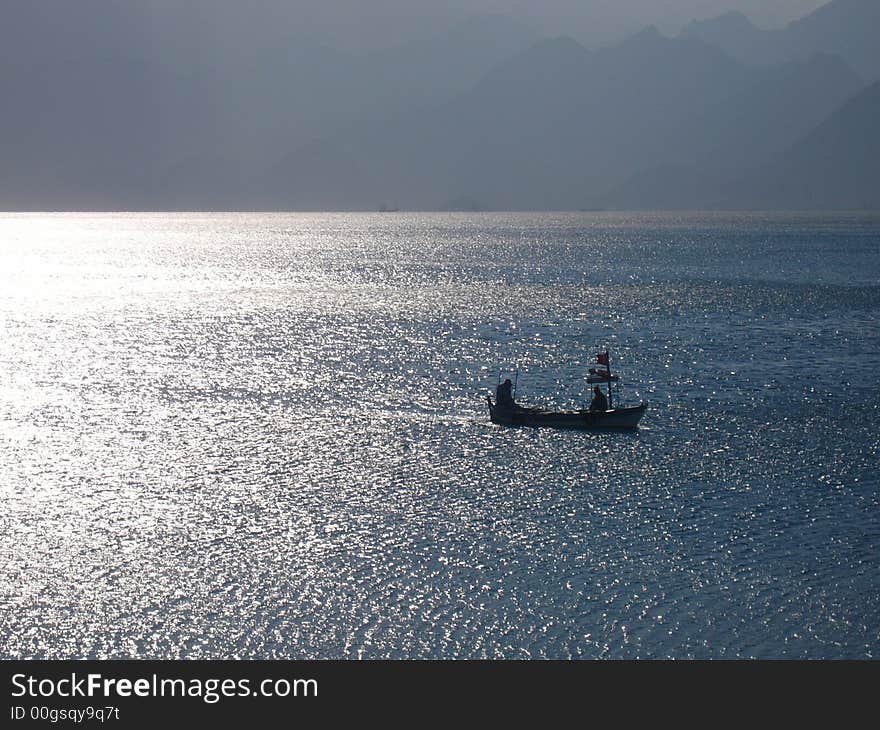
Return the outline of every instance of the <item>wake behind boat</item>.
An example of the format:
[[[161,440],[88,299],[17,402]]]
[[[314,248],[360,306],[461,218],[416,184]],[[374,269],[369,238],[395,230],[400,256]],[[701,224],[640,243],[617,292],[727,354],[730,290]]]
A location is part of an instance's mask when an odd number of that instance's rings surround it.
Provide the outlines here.
[[[611,374],[609,352],[597,355],[597,367],[589,369],[588,384],[608,383],[608,397],[603,396],[598,384],[594,386],[594,396],[589,408],[573,411],[557,411],[519,405],[515,401],[515,390],[509,379],[497,386],[495,402],[489,395],[487,399],[491,422],[499,425],[565,428],[588,430],[616,430],[635,429],[646,410],[647,402],[637,406],[613,408],[611,384],[618,381],[618,376]]]

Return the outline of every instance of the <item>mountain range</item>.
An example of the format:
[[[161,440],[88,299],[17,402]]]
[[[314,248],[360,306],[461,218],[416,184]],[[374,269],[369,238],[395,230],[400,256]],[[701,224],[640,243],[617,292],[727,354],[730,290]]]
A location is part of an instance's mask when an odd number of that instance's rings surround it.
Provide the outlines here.
[[[636,175],[601,198],[601,206],[613,209],[737,209],[741,210],[880,209],[880,137],[878,122],[880,118],[880,82],[875,82],[848,101],[808,134],[767,161],[740,172],[722,171],[713,168],[673,164],[657,167]]]
[[[767,65],[806,59],[818,52],[839,55],[867,82],[880,81],[880,43],[877,38],[880,27],[880,3],[875,0],[835,0],[779,30],[760,30],[742,13],[730,12],[708,20],[690,23],[682,32],[683,36],[699,38],[723,50],[743,63]]]
[[[248,39],[246,27],[235,45],[198,27],[201,20],[181,10],[171,34],[147,34],[136,4],[112,4],[98,28],[55,0],[36,0],[15,7],[0,36],[8,62],[0,65],[0,93],[7,101],[0,123],[0,209],[378,209],[381,205],[404,209],[793,208],[880,207],[877,180],[880,54],[872,40],[880,6],[875,0],[835,0],[780,30],[764,32],[736,13],[690,25],[671,38],[651,26],[615,45],[591,51],[570,37],[542,38],[526,24],[501,16],[482,16],[398,47],[358,54],[339,51],[283,28]]]
[[[686,164],[721,171],[735,171],[754,166],[809,131],[863,87],[860,79],[838,57],[822,56],[768,70],[743,66],[713,47],[691,39],[666,39],[651,27],[617,46],[592,53],[569,38],[543,41],[495,69],[476,86],[447,103],[324,140],[288,156],[272,174],[260,197],[281,208],[334,209],[344,201],[357,208],[373,208],[376,195],[406,209],[445,207],[447,201],[463,195],[491,209],[571,209],[610,206],[606,193],[648,165]],[[637,200],[624,200],[624,208],[639,204]]]

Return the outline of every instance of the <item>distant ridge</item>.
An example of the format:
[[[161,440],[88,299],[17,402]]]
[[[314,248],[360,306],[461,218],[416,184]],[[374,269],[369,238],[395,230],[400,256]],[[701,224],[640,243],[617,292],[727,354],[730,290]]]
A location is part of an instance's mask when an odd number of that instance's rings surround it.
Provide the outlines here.
[[[839,55],[866,81],[880,80],[880,3],[876,0],[832,0],[811,13],[779,30],[765,31],[756,27],[742,13],[730,12],[708,20],[692,22],[683,29],[682,36],[699,38],[722,49],[745,64],[775,64],[805,59],[818,52]]]
[[[634,178],[654,167],[670,170],[707,170],[702,175],[715,181],[759,165],[791,145],[862,87],[862,81],[837,57],[824,55],[772,69],[748,68],[699,38],[668,38],[650,27],[619,44],[593,53],[568,37],[544,40],[497,66],[470,89],[446,104],[354,130],[290,154],[264,182],[262,196],[277,196],[275,207],[374,209],[379,200],[394,200],[407,209],[446,208],[464,189],[486,209],[502,210],[662,207],[675,201],[686,208],[710,202],[704,194],[714,186],[664,184],[663,196],[646,201],[647,186]]]
[[[299,33],[295,22],[274,24],[253,9],[224,4],[227,21],[215,34],[204,32],[203,0],[165,6],[161,34],[148,33],[153,5],[99,1],[34,0],[10,5],[6,24],[0,24],[0,43],[16,60],[0,67],[0,98],[7,100],[0,121],[0,210],[379,210],[383,205],[406,210],[446,209],[517,210],[741,206],[860,206],[872,200],[872,170],[863,169],[865,159],[874,159],[873,128],[856,124],[856,118],[874,119],[871,105],[844,108],[864,87],[864,78],[853,70],[879,68],[877,34],[880,0],[836,0],[778,31],[761,31],[739,12],[692,24],[672,39],[651,25],[611,46],[591,51],[569,36],[542,38],[525,24],[503,16],[479,16],[380,51],[349,53]],[[828,136],[822,144],[837,155],[819,164],[821,144],[810,136],[824,124],[852,126],[849,139]]]
[[[768,167],[738,185],[735,196],[744,203],[754,202],[754,207],[772,207],[801,209],[824,208],[851,208],[880,209],[880,100],[880,82],[875,82],[844,104],[811,132],[785,152],[774,165]]]
[[[880,103],[880,81],[864,89],[847,101],[797,142],[778,154],[773,159],[750,170],[730,171],[684,165],[670,165],[653,168],[636,176],[607,196],[606,203],[617,208],[668,209],[693,207],[707,209],[781,209],[800,210],[823,209],[880,209]]]

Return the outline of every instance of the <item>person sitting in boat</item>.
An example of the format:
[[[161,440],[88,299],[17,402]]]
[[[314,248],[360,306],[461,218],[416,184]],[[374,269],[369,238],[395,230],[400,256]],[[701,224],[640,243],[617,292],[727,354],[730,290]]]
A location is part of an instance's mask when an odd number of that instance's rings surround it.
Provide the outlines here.
[[[608,410],[608,402],[606,397],[602,392],[599,386],[595,385],[593,391],[594,394],[589,407],[590,411],[604,411]]]
[[[514,403],[512,393],[512,383],[509,378],[497,386],[496,391],[496,395],[497,407],[501,409],[505,409],[509,410],[513,409]]]

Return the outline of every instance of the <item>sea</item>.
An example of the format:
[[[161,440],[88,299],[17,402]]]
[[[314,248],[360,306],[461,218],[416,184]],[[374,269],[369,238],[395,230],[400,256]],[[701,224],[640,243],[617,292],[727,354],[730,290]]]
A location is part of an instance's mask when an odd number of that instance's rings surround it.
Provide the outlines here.
[[[872,213],[200,213],[0,213],[0,659],[868,659],[880,657],[880,214]],[[514,380],[519,403],[581,409],[590,399],[587,370],[606,349],[620,381],[614,404],[649,403],[639,429],[631,433],[512,428],[490,424],[485,400],[502,377]]]

